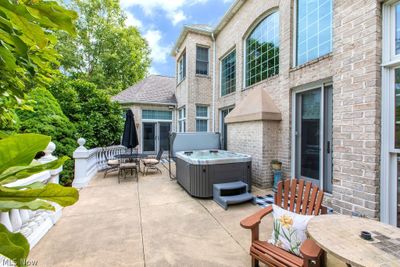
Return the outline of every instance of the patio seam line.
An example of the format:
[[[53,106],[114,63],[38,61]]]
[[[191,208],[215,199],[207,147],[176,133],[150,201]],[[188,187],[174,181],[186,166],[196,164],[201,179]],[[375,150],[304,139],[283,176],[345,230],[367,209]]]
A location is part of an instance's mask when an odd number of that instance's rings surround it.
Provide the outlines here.
[[[197,200],[197,201],[210,215],[223,229],[239,246],[244,252],[247,252],[248,250],[241,246],[241,245],[233,236],[220,222],[205,206],[200,202],[202,201]]]
[[[142,247],[143,259],[143,266],[146,267],[146,257],[145,250],[144,239],[143,228],[142,221],[141,204],[140,198],[139,181],[139,177],[137,180],[137,187],[136,185],[137,193],[138,202],[139,214],[140,229],[141,235]]]

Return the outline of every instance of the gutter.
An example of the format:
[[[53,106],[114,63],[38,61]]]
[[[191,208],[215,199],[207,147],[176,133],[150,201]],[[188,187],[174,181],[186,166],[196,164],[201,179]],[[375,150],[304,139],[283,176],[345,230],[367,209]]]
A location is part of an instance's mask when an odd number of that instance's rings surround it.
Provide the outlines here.
[[[212,132],[215,132],[215,100],[216,82],[216,63],[217,65],[216,58],[216,43],[214,33],[212,33],[211,36],[213,43],[213,76],[212,95]]]

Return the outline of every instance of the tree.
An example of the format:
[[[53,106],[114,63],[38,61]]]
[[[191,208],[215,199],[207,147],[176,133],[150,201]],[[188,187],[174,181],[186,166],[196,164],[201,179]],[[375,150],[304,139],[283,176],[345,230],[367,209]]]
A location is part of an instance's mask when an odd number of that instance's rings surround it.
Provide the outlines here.
[[[119,104],[111,101],[109,96],[102,90],[97,89],[96,85],[87,81],[71,79],[71,80],[64,79],[51,86],[49,90],[58,101],[64,113],[68,118],[76,126],[77,137],[84,137],[87,141],[86,145],[89,147],[96,147],[107,146],[120,143],[120,138],[122,133],[123,119],[121,110]]]
[[[55,156],[67,156],[72,157],[73,152],[76,148],[77,144],[76,143],[77,138],[75,125],[66,117],[57,101],[49,91],[43,88],[37,88],[28,93],[28,99],[32,100],[33,111],[27,110],[20,110],[16,112],[19,118],[19,127],[18,132],[23,133],[38,133],[51,136],[57,148],[55,152]],[[64,185],[69,185],[72,183],[74,172],[74,161],[67,161],[63,167],[63,171],[60,176],[60,183]]]
[[[57,67],[59,57],[54,47],[57,41],[53,32],[62,30],[70,34],[75,34],[74,22],[78,15],[74,11],[70,11],[60,6],[55,1],[17,1],[5,0],[0,2],[0,112],[0,128],[4,128],[15,122],[15,116],[14,112],[15,108],[29,109],[29,105],[23,101],[27,92],[31,89],[33,85],[41,85],[48,84],[52,79],[53,75],[57,73],[56,65]]]
[[[77,23],[77,38],[73,38],[65,33],[59,33],[59,37],[60,41],[56,48],[63,57],[61,64],[64,71],[69,76],[86,80],[96,84],[99,89],[106,89],[109,95],[113,95],[130,86],[145,77],[148,68],[150,64],[149,53],[149,49],[147,43],[135,27],[125,27],[126,16],[121,9],[118,0],[72,0],[71,7],[79,13],[79,19]]]

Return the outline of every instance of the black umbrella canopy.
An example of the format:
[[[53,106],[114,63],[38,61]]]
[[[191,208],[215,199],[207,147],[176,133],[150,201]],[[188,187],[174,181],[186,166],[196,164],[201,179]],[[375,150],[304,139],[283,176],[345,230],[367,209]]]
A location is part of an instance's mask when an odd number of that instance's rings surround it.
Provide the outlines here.
[[[133,112],[129,109],[126,113],[126,118],[122,140],[122,145],[128,148],[132,149],[138,146],[139,145],[137,132],[136,130],[134,116]]]

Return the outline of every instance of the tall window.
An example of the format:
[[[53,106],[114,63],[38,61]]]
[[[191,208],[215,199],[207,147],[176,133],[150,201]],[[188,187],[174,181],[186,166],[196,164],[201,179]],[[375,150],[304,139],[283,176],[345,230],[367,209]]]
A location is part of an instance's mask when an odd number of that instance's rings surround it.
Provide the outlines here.
[[[380,183],[382,200],[380,209],[381,221],[400,227],[400,1],[388,1],[383,6],[382,18],[383,22],[382,68],[382,105],[384,108],[382,114],[382,123],[381,146],[382,155],[381,168],[381,178]]]
[[[332,0],[315,0],[311,1],[307,0],[297,0],[297,58],[297,65],[300,65],[329,53],[332,51]]]
[[[208,75],[209,61],[209,49],[205,47],[197,46],[196,49],[196,74],[204,75]]]
[[[182,107],[182,108],[178,110],[178,124],[179,132],[186,132],[186,111],[185,107]]]
[[[184,80],[186,76],[186,52],[184,52],[178,61],[178,76],[177,74],[178,79],[178,83]]]
[[[266,17],[261,23],[259,23],[246,40],[246,86],[250,86],[256,83],[279,73],[279,12],[275,12]]]
[[[221,96],[223,96],[231,93],[235,91],[236,89],[236,51],[234,50],[226,56],[226,57],[222,59],[221,64]]]
[[[208,106],[204,106],[198,105],[196,107],[196,131],[199,132],[207,132],[208,130]]]

